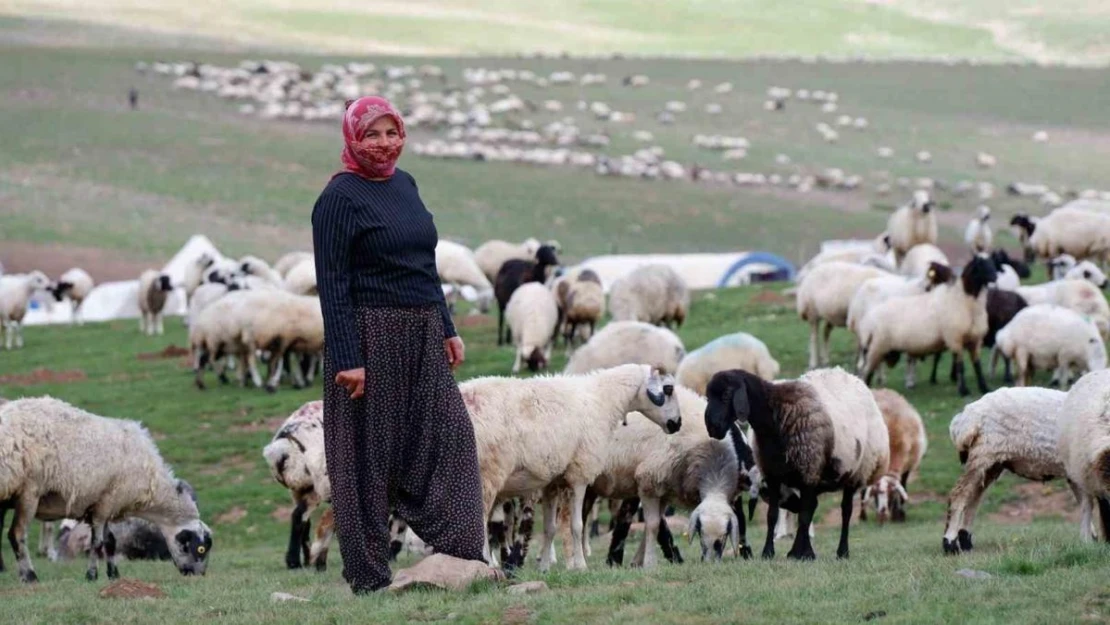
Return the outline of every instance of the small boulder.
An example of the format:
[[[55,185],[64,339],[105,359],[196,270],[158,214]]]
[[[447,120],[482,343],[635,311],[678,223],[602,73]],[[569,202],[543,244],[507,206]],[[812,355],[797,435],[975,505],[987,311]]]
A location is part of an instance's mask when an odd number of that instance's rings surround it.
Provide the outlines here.
[[[507,593],[514,595],[521,595],[538,593],[548,591],[549,589],[548,585],[542,581],[534,581],[515,584],[507,589]]]
[[[466,588],[476,580],[490,580],[501,581],[505,579],[504,573],[479,561],[465,560],[442,554],[434,554],[425,558],[413,566],[397,572],[389,588],[389,592],[400,592],[417,588],[435,588],[458,591]]]

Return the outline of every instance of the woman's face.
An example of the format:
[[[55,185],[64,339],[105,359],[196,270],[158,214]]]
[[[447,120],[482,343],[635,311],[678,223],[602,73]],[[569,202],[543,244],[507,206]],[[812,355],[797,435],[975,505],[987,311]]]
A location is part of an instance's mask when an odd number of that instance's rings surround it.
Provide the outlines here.
[[[400,140],[400,135],[395,122],[390,116],[383,116],[373,122],[367,130],[363,143],[367,143],[373,146],[379,146],[395,142]]]

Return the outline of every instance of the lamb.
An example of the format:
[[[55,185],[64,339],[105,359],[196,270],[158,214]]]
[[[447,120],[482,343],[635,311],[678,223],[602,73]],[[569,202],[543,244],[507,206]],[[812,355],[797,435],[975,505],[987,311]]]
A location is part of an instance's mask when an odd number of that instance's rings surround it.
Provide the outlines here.
[[[896,522],[905,522],[905,506],[909,499],[906,489],[910,475],[917,470],[927,449],[927,437],[921,416],[901,394],[889,389],[877,389],[872,392],[888,430],[890,455],[888,471],[875,482],[867,487],[861,497],[860,520],[866,520],[865,511],[869,501],[875,506],[878,521],[881,525],[889,518]]]
[[[282,274],[273,268],[265,261],[257,257],[248,255],[239,260],[239,272],[247,276],[253,276],[271,284],[277,286],[281,286],[285,283]]]
[[[986,308],[987,288],[997,275],[993,265],[984,255],[976,255],[963,269],[959,284],[943,284],[924,294],[907,296],[886,301],[873,308],[860,323],[859,338],[867,356],[863,373],[869,386],[880,361],[896,354],[903,351],[907,356],[918,357],[948,351],[953,352],[960,396],[969,395],[964,374],[963,350],[969,350],[980,391],[988,393],[979,360],[980,343],[988,328]]]
[[[680,327],[685,320],[689,306],[689,293],[685,281],[670,266],[659,264],[642,265],[615,282],[610,289],[610,310],[613,321],[643,321],[649,323]]]
[[[752,373],[767,381],[773,381],[780,373],[780,365],[772,356],[764,343],[753,335],[741,332],[719,337],[686,355],[680,362],[676,375],[679,384],[699,394],[704,394],[709,381],[716,372],[731,369],[742,369]]]
[[[518,244],[514,244],[498,239],[487,241],[474,250],[474,257],[476,262],[490,282],[494,282],[503,264],[509,260],[515,259],[522,260],[530,260],[536,257],[537,252],[541,246],[540,242],[534,238],[529,238]]]
[[[782,486],[799,489],[799,525],[789,559],[816,559],[809,533],[819,494],[839,490],[843,495],[841,506],[842,526],[837,554],[840,559],[849,557],[848,531],[856,491],[874,482],[888,470],[890,450],[888,432],[882,415],[870,391],[858,378],[837,367],[811,371],[795,380],[769,383],[750,373],[740,370],[720,371],[709,381],[705,419],[708,432],[713,438],[723,439],[735,422],[750,422],[754,453],[761,474],[768,487],[767,528],[775,528],[778,518]],[[765,559],[774,557],[773,531],[768,531],[763,552]]]
[[[184,575],[205,574],[212,541],[210,529],[202,522],[190,488],[165,465],[148,431],[137,422],[99,417],[49,396],[16,400],[0,406],[0,501],[14,501],[15,514],[9,536],[16,554],[21,581],[28,583],[37,581],[27,546],[27,530],[31,521],[83,517],[92,527],[91,553],[86,578],[94,582],[98,576],[98,553],[102,551],[107,559],[108,578],[118,579],[117,555],[113,541],[104,541],[108,522],[132,515],[157,524],[169,547],[175,567]]]
[[[1036,256],[1047,260],[1065,252],[1079,260],[1090,259],[1104,261],[1110,258],[1110,215],[1074,208],[1063,207],[1055,210],[1035,223],[1027,216],[1022,214],[1014,215],[1010,224],[1020,228],[1027,233],[1026,247]]]
[[[576,342],[580,344],[583,337],[580,329],[589,328],[583,339],[588,340],[595,334],[596,325],[600,322],[606,311],[606,300],[600,277],[593,271],[586,268],[567,274],[556,279],[551,286],[562,317],[562,330],[564,342],[569,352]]]
[[[514,259],[506,261],[501,267],[496,277],[494,291],[499,308],[498,331],[498,346],[512,339],[504,335],[504,324],[505,310],[509,300],[515,290],[521,285],[527,282],[534,282],[545,283],[548,269],[558,265],[558,261],[554,248],[548,245],[544,245],[539,248],[533,261]]]
[[[22,348],[24,344],[22,333],[22,321],[29,306],[29,301],[36,291],[44,291],[52,289],[52,283],[44,273],[36,270],[26,274],[6,274],[0,277],[0,323],[3,327],[5,335],[5,349]]]
[[[932,265],[936,264],[950,266],[950,261],[943,251],[934,245],[927,243],[923,243],[914,246],[907,251],[899,267],[899,271],[903,276],[918,277],[925,276]]]
[[[911,203],[896,210],[888,220],[886,230],[889,234],[891,247],[894,252],[896,264],[901,265],[902,259],[913,246],[922,243],[936,244],[937,240],[937,222],[934,210],[934,204],[927,191],[919,189],[914,191]]]
[[[478,293],[478,309],[483,313],[487,312],[493,295],[493,286],[477,263],[473,252],[463,245],[441,239],[435,249],[437,271],[441,282],[452,287],[449,303],[453,305],[459,291],[460,285],[467,285],[473,287]]]
[[[312,252],[294,251],[285,254],[274,263],[273,268],[283,279],[287,277],[290,271],[296,266],[303,262],[307,261],[314,264],[314,256]]]
[[[252,306],[237,310],[242,316],[240,342],[246,352],[248,370],[256,387],[262,385],[257,368],[256,352],[263,349],[270,353],[270,372],[264,388],[268,392],[275,392],[280,379],[286,354],[290,352],[314,357],[322,352],[324,345],[324,327],[320,300],[316,297],[289,294],[282,291],[262,291],[252,298]],[[291,370],[295,388],[303,388],[306,384],[301,367],[295,366]],[[308,370],[315,369],[314,363]]]
[[[1017,371],[1017,386],[1028,386],[1035,368],[1056,368],[1056,377],[1062,385],[1062,390],[1067,390],[1069,374],[1072,368],[1082,371],[1094,371],[1106,368],[1107,354],[1105,345],[1097,327],[1077,313],[1067,308],[1050,304],[1036,304],[1020,310],[1007,325],[997,332],[995,351],[992,355],[992,376],[998,353],[1014,361]]]
[[[556,519],[554,507],[559,489],[566,487],[573,489],[572,532],[574,552],[567,568],[586,570],[582,541],[584,495],[587,489],[604,469],[605,455],[616,428],[625,421],[628,412],[638,411],[672,434],[681,428],[681,416],[673,394],[673,377],[656,372],[646,365],[624,365],[588,374],[571,376],[548,376],[526,379],[486,377],[466,381],[459,387],[474,424],[482,482],[485,518],[489,518],[494,505],[499,501],[543,490],[544,500],[545,541],[540,567],[544,572],[550,567]]]
[[[85,270],[78,268],[71,268],[61,275],[55,285],[53,293],[56,300],[61,301],[64,297],[68,297],[72,304],[71,324],[84,325],[80,313],[80,307],[96,285],[93,279]]]
[[[550,361],[552,345],[557,336],[559,319],[559,310],[554,295],[539,282],[530,282],[520,286],[512,295],[506,308],[509,326],[516,348],[512,370],[513,375],[518,374],[522,363],[526,361],[529,371],[535,372],[547,368]]]
[[[829,340],[833,327],[846,327],[849,305],[859,286],[869,279],[891,275],[881,269],[850,263],[835,261],[817,265],[799,285],[796,296],[796,308],[800,318],[810,324],[809,368],[813,369],[829,362]],[[823,346],[818,343],[818,332],[821,321],[825,321]]]
[[[170,275],[149,269],[140,274],[138,292],[138,304],[141,314],[139,331],[149,336],[164,334],[164,330],[162,317],[168,295],[173,290]]]
[[[1110,333],[1110,306],[1099,288],[1087,280],[1072,278],[1037,285],[1017,288],[1017,293],[1031,305],[1042,303],[1049,303],[1063,306],[1088,317],[1095,323],[1104,338]]]
[[[985,205],[980,205],[977,209],[975,217],[969,222],[965,231],[965,241],[973,253],[987,252],[990,250],[993,240],[993,234],[988,222],[991,215],[991,211],[989,207]]]
[[[1070,487],[1080,501],[1080,536],[1086,542],[1094,541],[1100,534],[1103,541],[1110,542],[1110,442],[1110,434],[1106,388],[1110,388],[1110,371],[1096,371],[1083,376],[1066,396],[1061,407],[1059,421],[1060,435],[1057,449]],[[1101,533],[1092,522],[1093,510],[1097,504]]]
[[[565,374],[581,374],[625,364],[647,364],[667,374],[676,374],[681,362],[687,353],[680,338],[670,330],[642,322],[621,321],[609,323],[571,356],[564,370]]]
[[[1058,418],[1066,396],[1064,392],[1042,388],[1005,388],[994,391],[967,406],[950,421],[949,434],[964,470],[949,494],[943,544],[944,553],[955,554],[973,549],[971,528],[984,491],[1007,470],[1023,478],[1038,482],[1048,481],[1066,474],[1057,446],[1060,435]]]

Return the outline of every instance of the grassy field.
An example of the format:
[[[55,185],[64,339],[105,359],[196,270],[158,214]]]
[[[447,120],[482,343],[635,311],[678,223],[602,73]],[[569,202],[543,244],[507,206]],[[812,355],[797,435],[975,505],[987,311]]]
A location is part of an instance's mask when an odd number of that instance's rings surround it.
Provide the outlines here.
[[[702,0],[682,3],[622,0],[522,3],[506,0],[310,1],[291,4],[269,0],[231,2],[167,0],[154,4],[140,4],[127,0],[94,0],[79,19],[176,37],[195,37],[200,33],[222,46],[252,46],[348,53],[449,55],[464,54],[563,53],[595,55],[619,52],[632,54],[731,57],[759,54],[966,57],[986,59],[1031,59],[1056,62],[1105,62],[1110,56],[1107,37],[1110,15],[1099,3],[1080,0],[1052,3],[1036,0],[1009,2],[994,0],[923,2],[919,0],[802,0],[785,5],[765,0]],[[75,19],[70,3],[59,0],[6,0],[0,4],[0,14]]]
[[[975,531],[977,552],[953,559],[940,554],[945,494],[961,471],[947,435],[947,422],[964,404],[951,385],[922,386],[905,394],[925,417],[930,450],[910,491],[914,501],[907,525],[879,527],[869,523],[854,528],[850,562],[835,560],[836,499],[822,500],[817,540],[818,561],[810,564],[727,560],[723,565],[664,565],[654,571],[608,570],[603,563],[604,541],[595,541],[591,572],[569,573],[560,569],[544,577],[529,565],[521,578],[545,580],[551,592],[521,600],[490,584],[462,594],[423,593],[397,598],[352,599],[341,579],[337,548],[328,573],[284,571],[283,559],[289,504],[285,491],[269,478],[260,450],[286,415],[305,401],[319,396],[319,386],[301,392],[285,389],[274,395],[227,386],[198,392],[183,360],[137,358],[184,342],[184,329],[172,319],[163,338],[140,337],[132,322],[27,329],[27,349],[3,355],[0,396],[52,394],[102,414],[140,419],[151,429],[176,472],[197,487],[203,516],[214,529],[215,545],[208,575],[201,579],[181,578],[168,563],[123,563],[123,576],[151,580],[165,588],[170,598],[149,604],[95,599],[101,586],[83,581],[83,562],[56,564],[36,559],[42,584],[22,587],[12,571],[0,576],[0,613],[7,623],[108,623],[189,622],[251,623],[272,622],[335,623],[370,617],[374,622],[422,622],[448,619],[466,623],[557,623],[650,621],[654,623],[791,622],[854,622],[885,613],[882,622],[1044,623],[1110,618],[1110,594],[1104,581],[1110,570],[1110,554],[1104,546],[1079,544],[1073,503],[1062,484],[1031,485],[1006,477],[988,494]],[[682,338],[691,350],[721,333],[745,329],[763,338],[784,366],[783,376],[800,374],[805,362],[805,329],[778,292],[754,287],[698,294]],[[508,373],[511,349],[496,347],[493,320],[478,316],[461,325],[470,358],[457,377]],[[278,590],[312,599],[310,605],[269,604],[269,595]],[[834,362],[848,363],[850,344],[842,333],[834,339]],[[992,579],[971,581],[955,574],[961,568],[987,571]],[[748,536],[759,545],[763,535],[762,511]],[[901,392],[900,371],[891,377]]]

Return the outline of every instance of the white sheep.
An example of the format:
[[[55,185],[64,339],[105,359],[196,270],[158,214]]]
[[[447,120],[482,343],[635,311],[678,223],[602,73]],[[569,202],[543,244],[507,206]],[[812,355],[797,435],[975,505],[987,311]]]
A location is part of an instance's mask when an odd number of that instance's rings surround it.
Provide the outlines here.
[[[257,257],[249,255],[239,259],[239,272],[247,276],[253,276],[271,284],[279,287],[284,284],[284,279],[281,273],[274,269],[265,261]]]
[[[506,315],[516,350],[511,373],[515,375],[520,372],[521,363],[527,363],[528,370],[535,372],[547,368],[550,361],[552,346],[557,335],[559,318],[559,310],[554,296],[548,288],[537,282],[528,282],[517,288],[510,297],[506,310]]]
[[[210,529],[202,522],[190,488],[174,476],[161,457],[148,431],[137,422],[99,417],[50,396],[11,401],[0,407],[0,501],[14,501],[15,515],[10,532],[22,582],[37,581],[27,546],[27,528],[33,519],[52,521],[77,517],[88,521],[92,529],[91,553],[86,578],[93,582],[98,576],[98,554],[103,549],[108,561],[108,578],[118,578],[117,557],[112,542],[104,543],[107,523],[130,515],[157,523],[170,549],[173,562],[183,575],[205,574],[212,542]]]
[[[991,248],[993,240],[993,234],[988,221],[991,215],[990,207],[981,204],[977,209],[975,217],[967,224],[964,238],[965,242],[971,249],[972,253],[989,252]]]
[[[681,428],[681,417],[673,393],[673,377],[659,374],[646,365],[624,365],[583,375],[544,376],[526,379],[486,377],[469,380],[459,387],[474,425],[483,490],[484,518],[488,519],[496,502],[544,490],[545,541],[540,567],[545,572],[550,565],[556,522],[555,505],[559,489],[566,487],[573,489],[572,531],[574,554],[567,567],[571,569],[587,569],[582,545],[583,507],[586,489],[604,469],[605,456],[615,429],[626,420],[628,412],[638,411],[672,434]]]
[[[846,327],[848,311],[851,301],[859,286],[869,279],[891,275],[880,268],[839,261],[832,261],[815,266],[799,284],[796,296],[796,309],[801,319],[810,325],[809,368],[814,369],[829,362],[829,340],[833,327]],[[819,328],[824,320],[823,343],[818,340]]]
[[[755,336],[741,331],[719,337],[686,355],[680,363],[676,375],[679,384],[699,394],[704,394],[709,381],[716,372],[732,369],[742,369],[769,381],[775,380],[780,372],[780,365],[772,356],[766,345]]]
[[[1076,208],[1061,207],[1054,210],[1048,215],[1034,222],[1024,215],[1016,215],[1011,223],[1025,230],[1028,236],[1025,245],[1036,256],[1047,260],[1064,253],[1070,254],[1078,260],[1091,259],[1104,262],[1110,258],[1110,215]]]
[[[0,277],[0,323],[3,327],[5,335],[5,349],[22,348],[24,344],[22,333],[22,321],[29,307],[30,300],[36,291],[46,291],[52,289],[52,283],[44,273],[36,270],[26,274],[6,274]]]
[[[95,285],[93,278],[84,270],[80,268],[70,268],[59,277],[54,290],[55,298],[60,300],[63,296],[70,299],[72,307],[71,323],[83,324],[80,313],[81,305],[91,292]]]
[[[936,246],[930,243],[921,243],[915,245],[906,252],[899,267],[899,271],[903,276],[920,277],[925,276],[933,263],[950,267],[950,262],[946,254]]]
[[[314,256],[312,252],[294,251],[285,254],[276,261],[273,265],[273,269],[284,278],[288,275],[289,271],[294,267],[305,261],[314,262]]]
[[[564,370],[568,374],[580,374],[625,364],[647,364],[666,373],[675,374],[687,352],[680,338],[670,330],[642,322],[625,321],[609,323],[571,356]]]
[[[842,249],[831,249],[819,253],[809,260],[795,275],[795,281],[800,283],[813,268],[827,262],[838,261],[875,266],[892,272],[896,269],[889,243],[889,237],[885,232],[876,237],[870,247],[859,246]]]
[[[1038,304],[1024,307],[997,333],[991,368],[992,376],[998,354],[1012,360],[1017,369],[1017,386],[1029,386],[1034,369],[1056,369],[1055,377],[1062,385],[1062,390],[1067,390],[1069,376],[1073,369],[1081,372],[1105,369],[1107,364],[1107,354],[1105,345],[1097,327],[1082,316],[1070,309],[1050,304]]]
[[[1083,376],[1066,396],[1061,407],[1059,421],[1060,435],[1057,448],[1069,485],[1080,501],[1080,534],[1084,541],[1092,541],[1101,535],[1102,540],[1110,542],[1110,424],[1110,405],[1107,401],[1107,390],[1110,386],[1110,371],[1096,371]],[[1093,523],[1093,510],[1097,505],[1100,522],[1097,528]]]
[[[568,354],[575,344],[592,337],[606,310],[606,297],[599,276],[592,270],[579,268],[557,277],[551,282],[551,289],[555,296],[562,318],[562,331]]]
[[[1062,279],[1085,279],[1101,289],[1105,289],[1109,282],[1104,272],[1094,263],[1088,260],[1076,263],[1064,272]]]
[[[503,263],[512,259],[533,260],[541,244],[536,238],[529,238],[518,244],[496,239],[487,241],[474,250],[474,258],[480,268],[490,282],[494,282]]]
[[[964,373],[963,350],[969,351],[981,393],[988,393],[979,361],[980,345],[989,328],[986,308],[987,288],[997,277],[993,263],[983,255],[976,255],[964,268],[959,282],[937,286],[927,293],[890,299],[872,308],[861,321],[859,327],[860,344],[866,353],[863,373],[869,386],[881,360],[900,353],[917,358],[947,350],[952,352],[955,359],[959,393],[965,397],[968,393]]]
[[[197,389],[205,390],[204,372],[208,364],[212,362],[222,383],[228,383],[226,372],[228,362],[234,358],[238,359],[237,374],[241,385],[245,385],[245,377],[248,369],[246,347],[242,344],[244,315],[240,310],[249,309],[260,294],[249,290],[236,290],[228,293],[206,307],[190,322],[188,338]]]
[[[285,290],[297,295],[318,295],[316,268],[314,259],[310,258],[301,261],[292,267],[285,276]]]
[[[236,313],[240,315],[241,345],[246,354],[248,370],[256,387],[262,386],[257,367],[257,352],[263,350],[270,353],[270,373],[265,385],[266,392],[275,392],[282,374],[286,353],[292,353],[317,358],[324,348],[324,328],[320,299],[313,296],[301,296],[275,290],[254,292],[249,306],[236,308]],[[306,384],[301,367],[291,366],[294,388],[303,388]],[[314,361],[309,370],[316,368]]]
[[[777,525],[782,487],[799,489],[799,526],[789,558],[815,559],[809,532],[820,493],[838,490],[842,492],[841,512],[842,522],[837,558],[849,557],[848,533],[855,493],[875,481],[889,469],[889,437],[883,417],[871,392],[859,379],[839,368],[811,371],[797,379],[771,383],[743,370],[721,371],[710,380],[705,418],[709,435],[722,440],[736,422],[750,424],[752,450],[768,492],[767,528],[773,528]],[[773,531],[768,531],[763,553],[764,557],[774,557]]]
[[[609,305],[612,318],[616,321],[641,321],[649,323],[680,327],[685,320],[689,306],[690,297],[686,283],[676,271],[667,265],[659,264],[649,264],[640,266],[625,276],[617,280],[611,287]]]
[[[460,244],[440,239],[435,249],[435,254],[437,270],[441,283],[452,287],[452,291],[449,297],[449,303],[454,304],[461,285],[472,286],[478,292],[478,306],[480,311],[484,313],[488,311],[493,297],[493,286],[489,279],[478,265],[474,253],[468,248]]]
[[[1060,305],[1091,318],[1105,339],[1110,333],[1110,305],[1099,288],[1086,279],[1071,278],[1030,286],[1017,287],[1016,292],[1031,305],[1046,303]]]
[[[927,191],[919,189],[914,191],[911,203],[901,207],[894,212],[887,221],[886,231],[890,237],[890,243],[895,256],[896,264],[900,265],[903,257],[913,246],[922,243],[936,244],[937,240],[937,223],[934,204]]]
[[[140,313],[140,332],[152,336],[156,334],[160,335],[164,334],[163,319],[163,312],[169,293],[173,290],[170,275],[149,269],[140,274],[137,294]]]
[[[877,389],[872,392],[886,424],[889,436],[890,457],[888,471],[875,482],[867,487],[861,497],[860,519],[865,520],[865,511],[869,503],[874,505],[879,523],[883,523],[889,516],[895,522],[905,521],[905,507],[909,499],[906,489],[910,475],[918,469],[928,446],[927,436],[921,416],[917,411],[901,394],[889,389]]]
[[[949,434],[964,469],[949,494],[943,544],[944,552],[952,554],[973,549],[971,530],[976,512],[985,490],[1007,470],[1028,480],[1042,482],[1063,476],[1065,472],[1057,447],[1060,435],[1058,418],[1067,393],[1043,388],[1005,388],[994,391],[967,405],[950,421]]]

